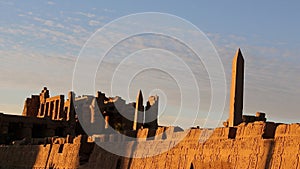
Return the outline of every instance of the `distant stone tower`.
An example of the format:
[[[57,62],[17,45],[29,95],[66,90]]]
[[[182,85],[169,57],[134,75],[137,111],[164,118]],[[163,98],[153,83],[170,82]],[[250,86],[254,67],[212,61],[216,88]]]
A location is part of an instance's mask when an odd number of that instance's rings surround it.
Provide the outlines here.
[[[240,49],[238,49],[233,59],[232,66],[232,81],[231,85],[230,102],[230,108],[228,126],[231,127],[239,125],[242,121],[243,107],[243,100],[244,80],[244,59],[243,57]]]
[[[137,130],[138,129],[143,125],[144,117],[144,113],[143,98],[142,91],[140,90],[136,98],[135,108],[134,121],[133,126],[133,130]]]
[[[66,113],[66,120],[71,122],[75,122],[75,115],[76,115],[75,111],[75,107],[74,103],[76,95],[75,94],[73,91],[69,91],[68,94],[68,102],[67,107],[68,105],[68,111]]]
[[[67,134],[74,136],[75,136],[76,120],[75,116],[76,116],[75,108],[75,104],[74,103],[76,95],[75,94],[73,91],[69,91],[68,93],[68,97],[65,107],[66,113],[65,111],[66,115],[66,120],[68,121],[69,125],[67,130]]]
[[[46,113],[44,112],[48,112],[49,107],[47,107],[46,103],[46,99],[50,97],[49,90],[48,91],[47,87],[44,87],[39,96],[40,100],[40,106],[39,110],[38,117],[42,117],[46,116]]]
[[[46,99],[50,97],[49,90],[48,91],[47,87],[44,87],[40,94],[40,101],[44,103],[45,101],[46,103]]]
[[[159,97],[157,96],[150,96],[147,102],[145,114],[145,127],[149,128],[154,130],[158,128],[158,119],[157,121],[158,115],[158,109]]]

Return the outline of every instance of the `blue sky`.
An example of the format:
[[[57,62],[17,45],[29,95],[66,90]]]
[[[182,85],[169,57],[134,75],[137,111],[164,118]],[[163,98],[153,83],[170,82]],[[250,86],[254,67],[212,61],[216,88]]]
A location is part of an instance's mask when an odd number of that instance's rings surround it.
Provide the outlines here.
[[[122,16],[142,12],[159,12],[172,14],[187,20],[196,26],[205,33],[215,46],[223,63],[226,75],[227,84],[230,85],[231,60],[237,48],[241,48],[246,61],[245,88],[245,104],[244,108],[245,114],[253,114],[257,111],[265,111],[269,119],[274,121],[293,122],[299,121],[299,104],[300,92],[299,88],[300,80],[299,76],[300,70],[300,39],[299,35],[300,25],[299,19],[300,13],[300,5],[298,1],[292,2],[255,1],[247,2],[229,1],[216,3],[192,1],[186,2],[162,1],[118,1],[113,2],[89,1],[26,1],[0,1],[0,76],[1,80],[0,87],[0,111],[13,114],[21,114],[24,99],[34,93],[38,94],[44,85],[48,86],[52,95],[66,93],[72,86],[72,77],[75,61],[83,45],[94,32],[106,24]],[[223,113],[222,119],[227,119],[227,106]],[[99,87],[99,90],[106,90]],[[228,107],[228,98],[226,103]]]

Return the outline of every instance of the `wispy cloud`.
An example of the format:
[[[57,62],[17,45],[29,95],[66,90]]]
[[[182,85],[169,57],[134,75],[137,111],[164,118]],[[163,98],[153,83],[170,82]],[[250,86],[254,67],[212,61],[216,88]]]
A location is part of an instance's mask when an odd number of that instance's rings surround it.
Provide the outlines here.
[[[95,14],[82,12],[76,12],[76,14],[84,16],[90,18],[92,18],[96,16]]]
[[[51,1],[48,1],[47,4],[50,5],[55,5],[55,2]]]
[[[1,73],[0,77],[4,80],[1,84],[1,88],[5,88],[13,86],[16,87],[21,86],[27,88],[33,87],[37,87],[44,84],[50,84],[54,89],[62,88],[66,89],[70,87],[71,79],[70,79],[73,71],[73,67],[75,62],[75,58],[69,56],[65,56],[55,52],[46,54],[37,52],[30,51],[21,47],[17,47],[12,51],[8,51],[0,50],[1,59],[0,57],[1,65]]]
[[[54,21],[50,20],[46,20],[41,18],[36,17],[32,18],[36,21],[37,21],[47,26],[53,27],[54,25]]]
[[[116,11],[112,9],[104,8],[103,10],[106,12],[113,13]]]
[[[97,26],[101,25],[101,22],[100,22],[96,20],[90,20],[89,23],[90,26]]]

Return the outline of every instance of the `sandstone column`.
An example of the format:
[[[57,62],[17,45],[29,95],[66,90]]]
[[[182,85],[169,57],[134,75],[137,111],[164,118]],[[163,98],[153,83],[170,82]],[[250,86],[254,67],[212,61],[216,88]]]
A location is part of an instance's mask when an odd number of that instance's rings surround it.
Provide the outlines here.
[[[229,127],[237,126],[238,125],[242,122],[243,104],[243,100],[244,80],[244,59],[243,57],[240,49],[238,49],[233,60],[232,67],[232,80],[230,98],[230,103],[229,122]]]
[[[108,129],[109,127],[109,116],[107,115],[105,115],[105,129]]]
[[[104,118],[101,113],[98,106],[96,98],[93,98],[93,99],[90,106],[91,116],[91,123],[93,131],[93,133],[102,133],[104,130],[105,126],[105,122]]]
[[[71,90],[68,94],[68,99],[69,103],[68,108],[67,117],[66,121],[67,120],[69,124],[69,131],[66,133],[71,135],[74,136],[75,136],[76,119],[75,118],[76,115],[74,102],[75,100],[75,93],[72,91]]]

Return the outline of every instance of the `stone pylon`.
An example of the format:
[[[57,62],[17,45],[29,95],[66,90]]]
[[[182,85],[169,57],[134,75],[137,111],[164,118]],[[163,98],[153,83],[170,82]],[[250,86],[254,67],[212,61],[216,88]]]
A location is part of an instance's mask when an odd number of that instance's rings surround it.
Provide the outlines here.
[[[133,126],[133,130],[137,130],[138,129],[142,126],[144,118],[144,113],[143,98],[142,91],[140,90],[136,98],[135,108],[134,121]]]
[[[239,125],[242,121],[243,107],[243,100],[244,80],[244,59],[243,57],[240,49],[238,49],[233,59],[232,66],[232,81],[231,85],[230,102],[230,108],[228,125],[231,127]]]

